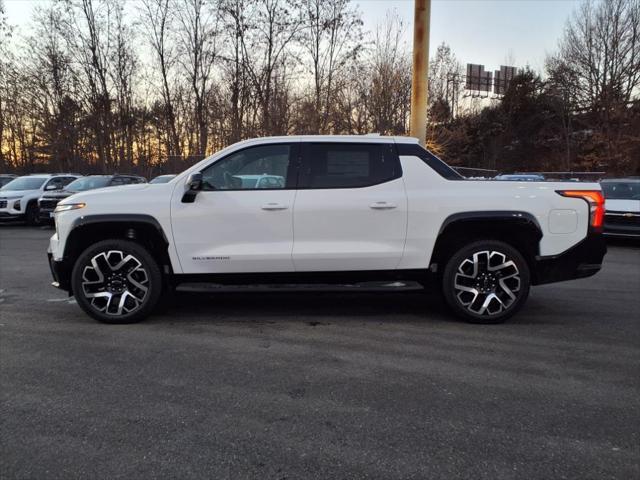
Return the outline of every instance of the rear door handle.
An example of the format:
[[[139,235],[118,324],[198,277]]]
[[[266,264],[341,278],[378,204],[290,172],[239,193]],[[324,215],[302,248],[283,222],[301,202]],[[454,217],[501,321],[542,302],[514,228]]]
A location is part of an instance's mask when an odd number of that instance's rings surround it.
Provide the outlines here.
[[[375,202],[369,205],[371,209],[385,210],[389,209],[393,209],[397,207],[395,204],[387,202],[381,201],[377,202]]]
[[[285,210],[289,207],[288,206],[283,204],[277,203],[269,203],[262,205],[261,209],[270,211],[279,210]]]

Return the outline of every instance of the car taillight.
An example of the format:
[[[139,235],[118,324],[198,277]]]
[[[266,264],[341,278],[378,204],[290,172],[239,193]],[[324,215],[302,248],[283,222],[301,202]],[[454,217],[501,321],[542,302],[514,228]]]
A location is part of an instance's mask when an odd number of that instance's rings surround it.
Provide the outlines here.
[[[596,228],[602,227],[605,213],[604,202],[604,197],[601,191],[597,190],[567,190],[565,191],[557,191],[561,195],[567,197],[581,198],[589,204],[590,208],[590,226]]]

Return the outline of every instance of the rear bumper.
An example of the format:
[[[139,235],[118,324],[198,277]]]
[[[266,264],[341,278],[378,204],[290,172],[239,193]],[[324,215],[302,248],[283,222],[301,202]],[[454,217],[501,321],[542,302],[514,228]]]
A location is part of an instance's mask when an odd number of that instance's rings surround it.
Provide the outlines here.
[[[607,249],[603,234],[599,232],[591,231],[583,241],[566,251],[558,255],[541,257],[536,258],[531,282],[535,285],[544,284],[592,276],[601,269],[603,259],[606,253]]]

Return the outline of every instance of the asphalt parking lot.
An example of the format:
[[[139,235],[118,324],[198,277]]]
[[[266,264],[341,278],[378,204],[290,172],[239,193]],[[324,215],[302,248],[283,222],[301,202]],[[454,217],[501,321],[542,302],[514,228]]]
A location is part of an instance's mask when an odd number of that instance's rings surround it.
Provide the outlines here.
[[[475,326],[453,320],[436,297],[417,292],[220,291],[203,295],[182,292],[168,310],[138,325],[110,326],[95,323],[51,284],[44,251],[52,230],[0,225],[0,350],[1,424],[0,477],[4,479],[137,478],[280,479],[423,478],[552,479],[559,478],[628,479],[640,477],[640,248],[631,244],[611,245],[602,273],[588,279],[534,288],[529,302],[520,315],[505,325]]]

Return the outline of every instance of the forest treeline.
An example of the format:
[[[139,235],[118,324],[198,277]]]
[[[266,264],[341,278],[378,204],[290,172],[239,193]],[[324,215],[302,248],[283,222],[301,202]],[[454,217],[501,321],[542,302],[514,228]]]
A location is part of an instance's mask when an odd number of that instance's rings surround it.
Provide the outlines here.
[[[0,172],[71,171],[83,173],[136,172],[145,175],[178,171],[218,149],[242,139],[268,135],[307,134],[408,134],[411,85],[411,47],[403,41],[406,25],[392,14],[372,31],[365,31],[359,7],[347,0],[59,0],[38,5],[27,28],[17,29],[6,15],[4,0],[0,0]],[[585,0],[568,20],[556,51],[548,55],[542,73],[524,67],[511,83],[503,99],[471,98],[465,95],[463,69],[448,45],[439,45],[430,65],[428,145],[450,164],[507,171],[562,170],[603,170],[620,174],[640,174],[640,0]]]

